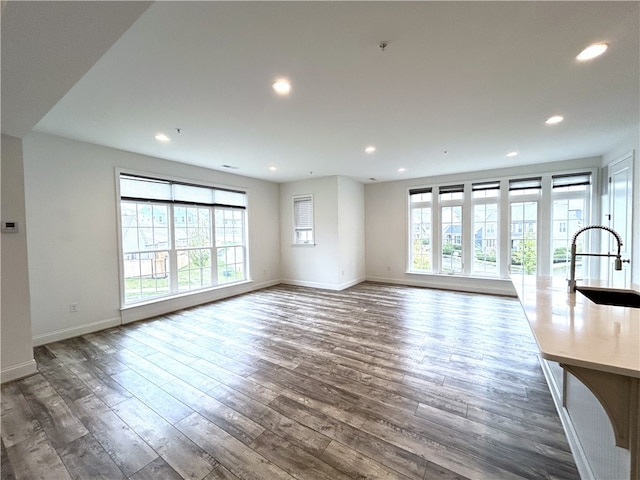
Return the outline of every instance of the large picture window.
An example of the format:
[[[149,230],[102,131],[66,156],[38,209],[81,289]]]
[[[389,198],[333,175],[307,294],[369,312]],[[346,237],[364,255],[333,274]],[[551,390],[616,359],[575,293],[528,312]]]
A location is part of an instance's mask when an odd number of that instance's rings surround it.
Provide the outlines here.
[[[214,188],[161,179],[120,174],[120,201],[123,297],[123,303],[127,305],[230,283],[246,280],[246,237],[245,232],[246,192]]]

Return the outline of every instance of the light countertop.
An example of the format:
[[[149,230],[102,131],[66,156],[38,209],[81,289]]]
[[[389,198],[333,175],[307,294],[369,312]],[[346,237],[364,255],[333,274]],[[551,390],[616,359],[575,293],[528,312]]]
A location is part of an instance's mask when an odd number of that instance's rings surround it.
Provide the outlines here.
[[[632,377],[640,378],[640,309],[636,308],[601,305],[595,304],[578,292],[571,294],[567,293],[567,281],[560,278],[513,276],[512,280],[543,358],[553,361]],[[582,286],[588,282],[579,282]]]

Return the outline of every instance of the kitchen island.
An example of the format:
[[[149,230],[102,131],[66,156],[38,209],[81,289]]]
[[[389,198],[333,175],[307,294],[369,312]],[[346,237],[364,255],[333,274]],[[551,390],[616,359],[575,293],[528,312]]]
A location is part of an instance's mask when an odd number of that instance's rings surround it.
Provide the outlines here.
[[[594,303],[578,292],[568,294],[566,279],[548,277],[514,276],[512,280],[539,348],[541,358],[550,362],[557,362],[562,368],[566,377],[567,372],[583,383],[595,396],[604,408],[612,425],[617,446],[630,451],[630,479],[640,480],[640,308],[600,305]],[[566,389],[562,387],[562,407],[566,407]]]

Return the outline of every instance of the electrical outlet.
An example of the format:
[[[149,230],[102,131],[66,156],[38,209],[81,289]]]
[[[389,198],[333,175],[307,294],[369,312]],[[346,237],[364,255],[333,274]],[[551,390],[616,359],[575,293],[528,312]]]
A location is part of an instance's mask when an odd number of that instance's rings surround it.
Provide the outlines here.
[[[71,313],[75,313],[79,311],[79,304],[77,303],[70,303],[69,306],[69,312]]]

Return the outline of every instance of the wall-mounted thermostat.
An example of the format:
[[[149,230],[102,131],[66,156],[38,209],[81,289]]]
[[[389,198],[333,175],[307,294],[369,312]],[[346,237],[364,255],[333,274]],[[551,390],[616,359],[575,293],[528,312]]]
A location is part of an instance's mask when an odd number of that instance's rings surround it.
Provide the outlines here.
[[[18,224],[18,222],[14,221],[2,221],[1,225],[1,229],[2,233],[18,233],[19,229]]]

